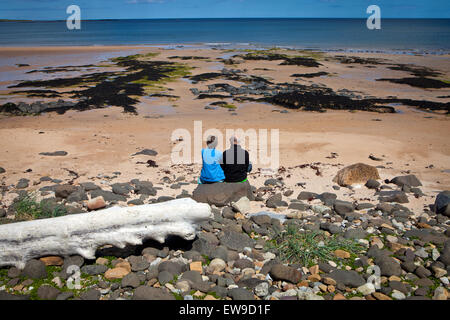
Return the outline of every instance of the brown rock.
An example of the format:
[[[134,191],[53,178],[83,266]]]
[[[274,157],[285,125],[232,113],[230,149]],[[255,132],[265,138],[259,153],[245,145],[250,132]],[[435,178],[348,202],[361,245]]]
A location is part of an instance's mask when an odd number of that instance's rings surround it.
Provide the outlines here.
[[[322,279],[322,282],[328,285],[332,285],[335,286],[337,284],[335,280],[331,278],[327,277],[326,277]]]
[[[64,263],[64,259],[58,256],[46,256],[48,257],[43,257],[38,260],[42,261],[46,266],[62,266]]]
[[[319,282],[321,280],[321,276],[318,274],[315,274],[308,276],[308,280],[312,282]]]
[[[107,270],[105,273],[105,278],[109,280],[117,279],[121,279],[131,272],[130,271],[124,268],[120,267],[115,267],[115,268]]]
[[[122,261],[118,263],[114,266],[117,268],[123,268],[127,270],[129,272],[131,272],[131,266],[129,262],[125,261]]]
[[[346,297],[339,293],[337,293],[333,298],[333,300],[347,300]]]
[[[283,264],[276,264],[271,268],[270,273],[273,279],[276,280],[281,280],[288,281],[292,283],[297,283],[301,280],[301,276],[302,276],[301,272],[293,268],[288,266],[284,266]]]
[[[338,250],[340,249],[336,250],[335,249],[334,254],[335,256],[342,259],[346,259],[350,258],[350,253],[346,251],[342,250]]]
[[[377,168],[372,166],[361,163],[357,163],[346,167],[338,171],[337,175],[334,177],[333,182],[334,182],[341,186],[349,186],[356,183],[366,183],[370,179],[377,180],[381,179],[378,172]]]
[[[374,297],[378,300],[391,300],[393,299],[388,296],[380,292],[375,292],[371,294],[374,296],[372,297]]]
[[[106,203],[103,197],[102,196],[98,196],[98,197],[92,199],[88,201],[87,206],[89,210],[95,210],[100,209],[106,207]]]
[[[202,264],[202,262],[200,261],[196,261],[191,263],[190,264],[190,270],[192,271],[196,271],[200,273],[201,274],[203,273]]]

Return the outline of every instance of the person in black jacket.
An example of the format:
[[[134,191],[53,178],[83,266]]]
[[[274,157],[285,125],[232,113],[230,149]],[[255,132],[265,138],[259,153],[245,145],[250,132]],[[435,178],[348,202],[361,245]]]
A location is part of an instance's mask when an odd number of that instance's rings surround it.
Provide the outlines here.
[[[222,156],[221,166],[224,172],[225,176],[225,182],[243,182],[247,180],[247,173],[251,172],[252,168],[252,164],[250,163],[248,151],[244,150],[239,144],[239,140],[234,136],[230,138],[230,148],[225,151]]]

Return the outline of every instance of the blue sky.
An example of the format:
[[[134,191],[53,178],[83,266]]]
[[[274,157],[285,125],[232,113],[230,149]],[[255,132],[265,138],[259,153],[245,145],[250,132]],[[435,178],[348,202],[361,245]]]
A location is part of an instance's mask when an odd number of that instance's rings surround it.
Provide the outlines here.
[[[169,0],[0,0],[0,19],[54,20],[67,18],[66,9],[70,4],[75,4],[81,7],[82,19],[165,18],[201,18],[256,17],[328,17],[341,18],[345,17],[358,18],[367,17],[366,10],[368,6],[374,4],[380,6],[382,17],[387,18],[450,18],[450,0],[444,0],[308,0]]]

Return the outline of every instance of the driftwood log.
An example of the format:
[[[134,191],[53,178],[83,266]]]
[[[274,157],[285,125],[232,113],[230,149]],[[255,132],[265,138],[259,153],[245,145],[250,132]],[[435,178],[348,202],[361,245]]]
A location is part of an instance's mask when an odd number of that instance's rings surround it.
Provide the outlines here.
[[[127,245],[140,245],[147,239],[153,239],[163,243],[168,235],[176,235],[188,240],[195,239],[198,223],[213,217],[210,206],[203,203],[198,203],[189,197],[166,202],[128,207],[114,207],[92,212],[59,217],[0,225],[0,266],[15,266],[22,270],[28,260],[48,255],[66,256],[76,254],[80,255],[87,259],[95,259],[96,248],[106,245],[112,245],[119,248],[123,248]]]

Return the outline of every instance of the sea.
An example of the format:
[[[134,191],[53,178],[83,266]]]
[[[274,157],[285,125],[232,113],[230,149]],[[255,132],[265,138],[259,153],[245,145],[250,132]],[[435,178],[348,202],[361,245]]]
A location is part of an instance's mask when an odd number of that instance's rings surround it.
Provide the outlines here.
[[[229,18],[225,19],[180,19],[82,20],[80,30],[69,30],[65,21],[0,21],[0,47],[18,46],[93,46],[128,45],[179,47],[246,48],[260,48],[277,47],[329,51],[371,52],[425,54],[450,54],[450,19],[381,19],[381,29],[368,30],[366,19],[312,19],[300,18],[296,19],[256,18]]]

